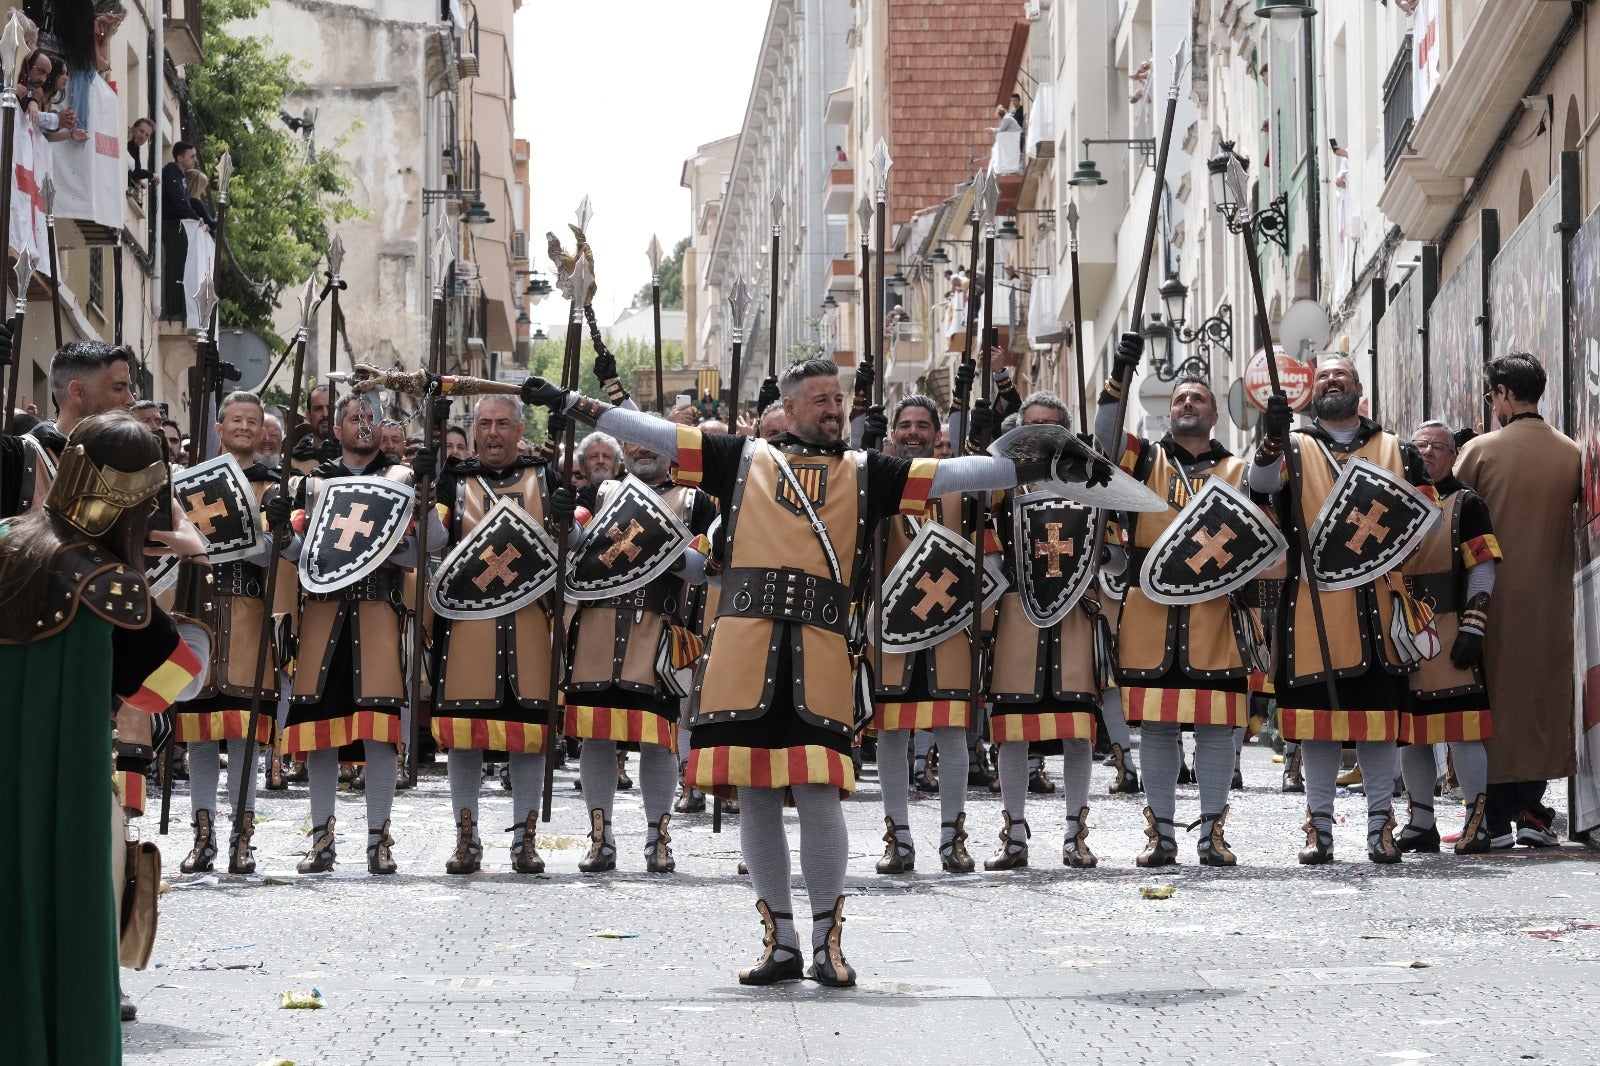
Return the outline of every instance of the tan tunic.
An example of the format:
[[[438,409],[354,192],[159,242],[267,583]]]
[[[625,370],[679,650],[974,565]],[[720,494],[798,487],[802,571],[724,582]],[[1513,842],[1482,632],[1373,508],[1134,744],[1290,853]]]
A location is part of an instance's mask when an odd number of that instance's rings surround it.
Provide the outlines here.
[[[1576,771],[1573,672],[1574,638],[1574,509],[1581,488],[1581,452],[1579,446],[1540,419],[1526,417],[1469,442],[1458,458],[1454,474],[1487,502],[1504,559],[1498,569],[1485,646],[1485,663],[1495,737],[1485,742],[1489,760],[1489,783],[1540,781],[1569,776]]]

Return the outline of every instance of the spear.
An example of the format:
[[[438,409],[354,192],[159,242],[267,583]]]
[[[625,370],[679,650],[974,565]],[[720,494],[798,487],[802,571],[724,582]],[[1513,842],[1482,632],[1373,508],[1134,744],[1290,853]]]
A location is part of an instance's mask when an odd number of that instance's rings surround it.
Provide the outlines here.
[[[982,402],[987,406],[991,401],[992,368],[989,336],[992,329],[993,255],[996,235],[995,222],[998,198],[998,182],[993,174],[985,172],[981,186],[975,193],[975,207],[982,222],[985,235],[985,276],[983,339]],[[983,581],[985,570],[985,532],[989,499],[987,493],[980,491],[971,495],[972,525],[971,529],[974,572],[971,591],[973,608],[969,641],[969,661],[974,689],[980,686],[980,649],[983,636]],[[988,442],[974,439],[980,447]]]
[[[885,277],[886,191],[889,172],[893,164],[885,141],[880,137],[870,161],[874,174],[876,238],[876,296],[877,314],[876,325],[864,308],[865,335],[876,342],[879,353],[887,353],[887,339],[884,332],[886,293]],[[873,530],[873,565],[874,677],[881,680],[883,676],[883,583],[886,566],[886,523],[879,522]],[[882,409],[884,382],[888,370],[886,357],[876,360],[872,392],[872,404]],[[863,197],[861,208],[861,241],[863,264],[863,299],[873,288],[867,281],[867,200]]]
[[[862,348],[859,364],[865,366],[875,365],[871,307],[872,309],[869,236],[873,210],[872,201],[864,194],[858,204],[856,211],[858,222],[861,297],[862,337]],[[858,388],[854,391],[851,416],[856,414],[855,408],[858,404],[863,408],[871,403],[870,393],[863,395]]]
[[[771,200],[772,222],[770,265],[769,316],[769,348],[767,370],[767,377],[775,377],[777,370],[778,310],[778,279],[782,212],[784,205],[781,190],[775,189]]]
[[[262,618],[257,644],[256,672],[246,724],[244,757],[238,779],[241,783],[238,795],[234,798],[233,825],[236,832],[241,828],[245,817],[246,773],[252,776],[255,772],[257,722],[262,710],[266,669],[269,657],[272,627],[272,608],[274,604],[280,567],[274,550],[269,557],[262,595]],[[308,278],[301,299],[301,321],[295,340],[293,376],[291,380],[290,411],[298,413],[300,406],[304,363],[315,304],[313,300],[314,279]],[[289,429],[283,443],[278,474],[278,492],[286,493],[292,472],[292,450],[300,434]],[[274,529],[267,534],[275,542],[280,530]],[[310,432],[303,422],[300,428],[302,432]]]
[[[15,89],[15,82],[19,72],[19,53],[22,47],[21,8],[14,8],[0,40],[0,112],[4,114],[0,121],[0,226],[4,226],[4,233],[0,235],[0,252],[8,251],[10,246],[15,124],[19,104]],[[11,363],[5,397],[5,432],[15,434],[21,359],[21,323],[13,328]],[[20,299],[25,300],[26,282],[25,278],[21,285]],[[3,304],[3,283],[0,283],[0,304]]]
[[[870,161],[875,174],[876,224],[876,309],[877,318],[875,334],[880,352],[887,352],[887,340],[884,326],[887,312],[886,301],[887,296],[885,267],[887,218],[886,197],[888,175],[893,163],[886,142],[880,138]],[[873,395],[874,403],[880,406],[884,403],[884,389],[887,370],[887,359],[880,359],[875,377]]]
[[[653,235],[646,252],[651,267],[651,286],[654,335],[654,360],[657,412],[663,414],[666,410],[665,405],[661,320],[660,266],[662,249],[657,236]]]
[[[330,324],[328,347],[327,387],[329,411],[333,411],[337,402],[335,378],[339,329],[341,325],[341,313],[339,303],[339,293],[347,288],[347,283],[342,279],[341,270],[344,249],[341,236],[335,235],[329,245],[327,252],[327,269],[324,273],[327,283],[326,291],[331,299]]]
[[[966,317],[962,363],[969,371],[974,365],[973,347],[978,323],[977,318],[978,295],[976,287],[982,203],[987,197],[986,191],[990,178],[987,172],[980,171],[971,182],[972,204],[970,218],[971,234],[966,294]],[[956,398],[962,407],[963,421],[962,430],[951,443],[956,456],[963,455],[970,430],[970,409],[972,398],[970,384],[965,395]]]
[[[1073,345],[1076,358],[1076,381],[1080,432],[1089,430],[1081,296],[1081,279],[1079,261],[1079,245],[1077,224],[1079,216],[1075,200],[1069,203],[1066,213],[1069,230],[1069,244],[1071,283],[1073,292]]]
[[[34,255],[27,247],[18,248],[14,271],[17,284],[17,294],[13,307],[14,319],[9,323],[12,333],[10,380],[7,396],[10,405],[7,410],[7,433],[15,433],[16,402],[19,386],[19,372],[22,360],[23,338],[23,327],[27,306],[27,293],[36,262]],[[4,304],[3,279],[0,279],[0,307]],[[9,186],[8,182],[0,180],[0,186]]]
[[[230,152],[224,152],[218,162],[218,203],[213,251],[213,260],[210,275],[214,282],[220,275],[220,268],[229,200],[229,188],[234,171]],[[214,346],[219,337],[220,317],[220,300],[215,314],[218,320],[212,322],[211,334]]]
[[[736,431],[740,399],[740,385],[744,319],[750,300],[748,289],[742,277],[735,282],[729,303],[732,321],[731,402],[728,420],[732,431]]]
[[[52,177],[47,175],[42,187],[42,193],[45,204],[46,218],[48,266],[52,282],[51,297],[55,347],[58,351],[63,345],[60,302],[60,285],[59,260],[54,211],[56,188]]]
[[[561,728],[560,683],[564,668],[566,641],[564,592],[570,524],[560,521],[556,525],[557,557],[556,580],[551,591],[552,647],[549,693],[550,713],[547,727],[545,768],[541,820],[547,823],[552,819],[555,744]],[[581,242],[575,251],[571,285],[570,315],[562,375],[562,387],[569,392],[577,390],[585,308],[591,284],[591,261]],[[571,485],[575,428],[574,420],[569,418],[565,429],[562,456],[561,485],[567,488]],[[592,213],[589,197],[585,196],[577,209],[578,229],[586,233]]]
[[[993,341],[993,300],[995,284],[994,255],[996,236],[996,216],[998,200],[998,183],[991,173],[986,176],[983,199],[980,204],[984,234],[984,278],[982,331],[980,335],[982,362],[981,387],[983,400],[987,405],[991,400]],[[980,440],[978,444],[986,446],[988,442]]]

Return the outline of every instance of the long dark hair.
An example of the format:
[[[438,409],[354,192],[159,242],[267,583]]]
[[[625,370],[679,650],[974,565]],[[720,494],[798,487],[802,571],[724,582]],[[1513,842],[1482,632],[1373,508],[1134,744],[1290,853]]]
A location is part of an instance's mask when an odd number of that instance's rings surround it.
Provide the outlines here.
[[[142,573],[147,522],[155,505],[154,499],[147,504],[125,510],[108,531],[100,538],[89,538],[59,516],[42,509],[7,524],[0,538],[0,619],[0,631],[11,629],[11,621],[27,622],[34,618],[32,608],[44,600],[54,559],[64,545],[89,539]],[[81,445],[97,464],[132,473],[163,459],[162,442],[145,426],[125,411],[119,410],[89,417],[74,428],[68,446]],[[1,631],[0,638],[13,635]]]

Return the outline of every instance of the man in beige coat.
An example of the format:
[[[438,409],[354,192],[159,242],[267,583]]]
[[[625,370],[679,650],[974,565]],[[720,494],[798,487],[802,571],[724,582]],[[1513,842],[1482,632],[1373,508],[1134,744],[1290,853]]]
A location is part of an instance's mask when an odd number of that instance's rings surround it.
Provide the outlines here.
[[[1460,453],[1455,475],[1487,501],[1504,558],[1495,590],[1496,605],[1486,632],[1485,663],[1495,735],[1485,742],[1489,762],[1487,812],[1491,835],[1508,843],[1515,823],[1515,842],[1532,847],[1554,846],[1558,841],[1551,827],[1553,811],[1542,803],[1547,782],[1575,773],[1576,751],[1573,724],[1573,590],[1575,511],[1581,484],[1580,446],[1543,421],[1537,407],[1546,385],[1546,372],[1530,354],[1515,353],[1492,360],[1486,369],[1488,400],[1501,428],[1470,441]]]

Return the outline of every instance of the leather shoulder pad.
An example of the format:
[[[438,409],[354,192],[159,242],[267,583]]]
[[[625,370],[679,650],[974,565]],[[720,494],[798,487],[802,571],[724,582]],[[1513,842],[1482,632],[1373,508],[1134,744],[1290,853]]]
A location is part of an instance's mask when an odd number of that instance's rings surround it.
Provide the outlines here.
[[[100,617],[120,628],[141,629],[149,623],[152,613],[150,591],[143,574],[127,566],[99,549],[92,549],[102,564],[86,573],[75,591],[82,603]]]

